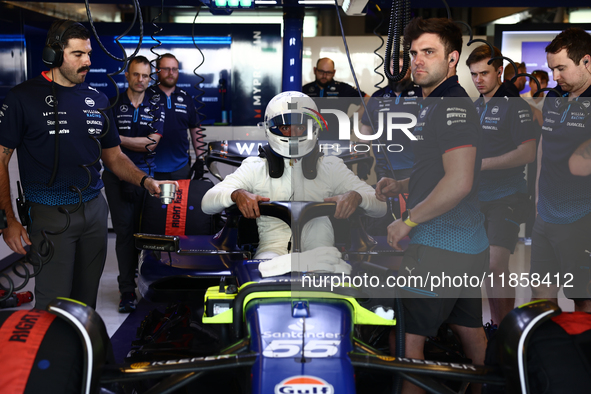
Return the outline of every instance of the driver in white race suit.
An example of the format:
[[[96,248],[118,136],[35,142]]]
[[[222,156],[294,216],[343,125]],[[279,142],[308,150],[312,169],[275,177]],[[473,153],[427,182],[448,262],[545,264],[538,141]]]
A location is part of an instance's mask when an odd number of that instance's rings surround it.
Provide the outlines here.
[[[339,158],[320,154],[317,138],[322,123],[315,102],[302,92],[288,91],[275,96],[267,105],[264,121],[259,126],[264,128],[269,145],[262,147],[260,157],[250,157],[244,160],[238,169],[207,192],[202,201],[202,210],[207,214],[218,213],[235,203],[246,218],[256,218],[260,242],[255,259],[268,259],[290,253],[292,233],[288,225],[279,219],[260,215],[258,205],[260,201],[331,201],[337,203],[335,218],[346,219],[360,206],[370,217],[382,217],[386,212],[386,204],[377,200],[374,189],[360,179]],[[306,224],[302,232],[302,251],[308,251],[319,247],[334,246],[334,232],[330,221],[326,216],[312,220]]]

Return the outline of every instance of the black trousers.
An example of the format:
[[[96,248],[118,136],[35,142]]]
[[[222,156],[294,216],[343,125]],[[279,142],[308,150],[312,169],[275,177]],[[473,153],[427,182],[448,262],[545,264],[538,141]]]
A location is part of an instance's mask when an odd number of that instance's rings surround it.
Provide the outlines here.
[[[35,279],[35,308],[44,310],[49,302],[57,297],[63,297],[75,299],[95,308],[100,280],[103,271],[107,249],[107,227],[108,207],[103,197],[100,193],[96,198],[85,203],[75,212],[70,214],[70,223],[66,231],[60,234],[47,236],[52,244],[53,254],[51,258],[43,267]],[[66,226],[66,215],[59,212],[57,206],[48,206],[29,202],[31,223],[28,228],[30,239],[32,243],[31,251],[43,253],[47,251],[42,233],[43,230],[50,232],[58,232]],[[75,205],[65,205],[66,210],[73,212]]]
[[[116,245],[115,247],[119,270],[118,283],[120,292],[133,292],[136,286],[135,279],[135,273],[138,263],[138,251],[135,247],[134,238],[134,233],[139,232],[140,219],[146,192],[143,188],[136,186],[120,180],[117,176],[110,172],[105,170],[103,173],[103,181],[105,185],[105,191],[111,214],[111,220],[116,236]]]

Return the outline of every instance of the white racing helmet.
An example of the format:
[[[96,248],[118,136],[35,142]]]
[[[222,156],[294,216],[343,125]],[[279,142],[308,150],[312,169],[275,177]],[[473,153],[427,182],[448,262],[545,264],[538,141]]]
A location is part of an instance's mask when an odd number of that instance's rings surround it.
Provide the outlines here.
[[[266,108],[264,120],[259,126],[265,129],[266,137],[272,150],[280,156],[288,158],[297,158],[305,156],[313,150],[316,145],[318,138],[318,134],[321,127],[321,122],[317,106],[310,97],[300,92],[294,91],[288,91],[276,95],[268,104]],[[278,130],[281,125],[302,125],[306,126],[306,131],[300,136],[285,136]]]

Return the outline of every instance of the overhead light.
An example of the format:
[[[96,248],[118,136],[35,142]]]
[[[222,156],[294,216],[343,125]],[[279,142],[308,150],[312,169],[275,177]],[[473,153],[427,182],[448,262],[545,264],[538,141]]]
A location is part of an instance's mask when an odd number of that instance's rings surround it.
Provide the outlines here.
[[[298,0],[298,4],[307,5],[333,5],[336,3],[332,0]]]
[[[591,21],[591,10],[587,9],[578,9],[580,10],[576,10],[570,11],[569,16],[569,23],[590,23]]]
[[[342,8],[345,13],[350,16],[356,16],[354,15],[361,16],[366,14],[362,12],[367,4],[368,0],[344,0],[342,4]]]
[[[4,35],[0,35],[0,42],[24,42],[25,40],[24,36],[22,35],[9,35],[11,34],[6,35],[2,34]]]
[[[260,5],[276,5],[277,3],[277,1],[275,0],[255,0],[255,4]]]
[[[224,45],[230,45],[232,41],[231,36],[194,36],[195,44],[202,45],[213,44]],[[164,44],[179,44],[194,45],[193,37],[181,36],[154,36],[154,38]],[[128,44],[137,45],[139,42],[139,36],[125,36],[118,41],[122,44]],[[144,36],[142,42],[147,45],[154,45],[158,42],[149,37]]]

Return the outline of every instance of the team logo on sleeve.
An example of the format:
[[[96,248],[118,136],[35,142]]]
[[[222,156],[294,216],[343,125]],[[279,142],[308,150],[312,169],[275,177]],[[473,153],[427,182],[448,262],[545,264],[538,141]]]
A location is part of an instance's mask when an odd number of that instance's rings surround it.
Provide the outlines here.
[[[85,97],[85,102],[87,106],[92,107],[96,104],[95,103],[94,100],[88,97],[86,99]]]
[[[51,107],[54,107],[55,101],[55,99],[53,95],[47,95],[45,99],[46,104]]]
[[[128,106],[126,105],[121,105],[120,108],[120,112],[125,113],[128,111]]]

